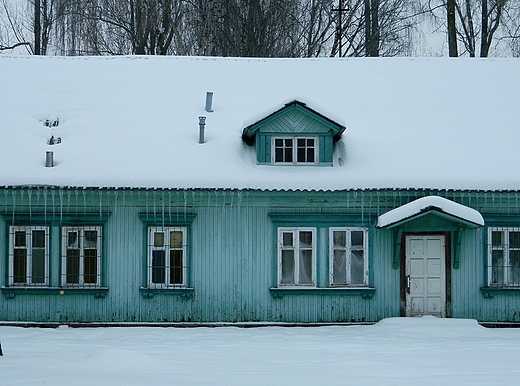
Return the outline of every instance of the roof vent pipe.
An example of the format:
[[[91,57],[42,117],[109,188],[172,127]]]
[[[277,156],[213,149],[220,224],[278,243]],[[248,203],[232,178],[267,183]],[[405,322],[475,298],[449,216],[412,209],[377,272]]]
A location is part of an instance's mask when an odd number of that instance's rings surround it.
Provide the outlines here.
[[[199,144],[203,144],[205,141],[204,134],[205,129],[205,125],[206,117],[202,116],[200,116],[199,119]]]
[[[207,92],[206,95],[206,100],[205,111],[208,112],[213,112],[212,108],[213,92]]]
[[[45,166],[48,167],[53,167],[53,152],[51,151],[46,151],[46,162]]]

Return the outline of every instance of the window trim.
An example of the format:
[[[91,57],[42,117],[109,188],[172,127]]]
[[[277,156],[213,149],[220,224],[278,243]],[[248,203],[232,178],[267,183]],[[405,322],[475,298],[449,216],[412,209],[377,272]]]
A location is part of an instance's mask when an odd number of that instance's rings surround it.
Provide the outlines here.
[[[8,242],[9,246],[8,255],[8,285],[15,287],[48,287],[50,284],[50,271],[49,267],[50,257],[50,227],[47,225],[9,225],[9,237]],[[32,265],[33,261],[32,256],[32,232],[36,230],[43,230],[45,233],[44,262],[44,283],[32,283]],[[14,281],[14,252],[16,248],[15,241],[15,233],[22,230],[26,232],[26,247],[27,253],[25,257],[26,259],[26,266],[25,283],[17,282]]]
[[[487,264],[486,268],[487,276],[487,286],[490,288],[501,288],[520,289],[520,282],[517,284],[508,284],[511,273],[510,260],[509,235],[510,232],[520,232],[520,226],[491,226],[487,228],[487,243],[486,247],[487,259],[486,258]],[[493,261],[492,252],[498,250],[503,251],[503,258],[504,260],[502,273],[503,277],[502,283],[492,283],[493,275]],[[501,232],[505,242],[499,246],[493,246],[492,237],[492,232]],[[520,251],[520,248],[515,249]]]
[[[151,225],[147,227],[147,243],[146,247],[147,251],[146,266],[146,288],[153,290],[182,289],[187,288],[187,273],[188,233],[188,226],[153,226]],[[171,272],[170,270],[171,266],[167,262],[169,257],[169,253],[165,253],[164,279],[165,283],[152,283],[153,273],[153,250],[163,250],[168,251],[175,250],[182,250],[182,284],[169,284]],[[154,234],[158,231],[162,231],[166,233],[182,231],[182,248],[171,248],[169,241],[165,242],[169,238],[165,237],[164,247],[158,247],[154,246]]]
[[[316,277],[317,251],[316,252],[317,245],[316,241],[317,233],[317,227],[277,227],[277,282],[278,286],[283,288],[292,287],[308,287],[315,288],[317,285]],[[310,231],[312,235],[311,252],[312,250],[311,264],[311,283],[300,284],[299,264],[299,251],[300,249],[298,241],[300,237],[298,233],[302,231]],[[282,269],[282,251],[284,250],[283,245],[283,233],[293,233],[294,247],[294,279],[295,283],[289,284],[283,284],[282,281],[283,276]]]
[[[283,136],[271,136],[271,165],[317,165],[319,162],[319,137],[317,136],[281,135]],[[291,139],[293,140],[292,153],[292,157],[293,161],[289,162],[276,162],[276,148],[275,143],[277,139],[283,139],[281,140]],[[298,162],[298,151],[297,140],[299,139],[306,139],[304,140],[313,139],[314,141],[314,162]]]
[[[368,265],[368,228],[364,227],[351,227],[345,226],[343,227],[329,227],[329,281],[328,286],[332,288],[350,287],[354,288],[361,287],[368,287],[368,278],[369,274]],[[343,231],[347,232],[346,243],[345,247],[347,260],[345,269],[346,269],[346,284],[334,284],[334,246],[333,235],[335,231]],[[363,244],[362,248],[363,252],[363,284],[355,283],[356,284],[351,283],[351,264],[350,262],[352,249],[350,233],[354,231],[359,231],[363,232]]]
[[[63,225],[60,227],[61,237],[60,250],[61,272],[61,287],[66,288],[101,288],[103,279],[102,274],[103,258],[103,227],[100,225],[89,225],[83,224],[81,225]],[[79,231],[80,233],[80,241],[85,239],[84,231],[88,231],[93,230],[97,231],[96,250],[97,248],[96,275],[96,283],[85,283],[85,274],[84,270],[85,254],[84,241],[79,246],[80,253],[79,258],[79,264],[78,283],[67,283],[67,275],[67,235],[70,230]]]

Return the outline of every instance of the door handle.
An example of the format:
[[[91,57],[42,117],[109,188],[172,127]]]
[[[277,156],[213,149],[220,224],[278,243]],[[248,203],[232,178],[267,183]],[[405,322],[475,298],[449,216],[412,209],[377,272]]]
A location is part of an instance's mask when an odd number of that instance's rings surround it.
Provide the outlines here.
[[[410,275],[407,275],[406,278],[406,290],[407,294],[410,294],[411,280],[411,279]]]

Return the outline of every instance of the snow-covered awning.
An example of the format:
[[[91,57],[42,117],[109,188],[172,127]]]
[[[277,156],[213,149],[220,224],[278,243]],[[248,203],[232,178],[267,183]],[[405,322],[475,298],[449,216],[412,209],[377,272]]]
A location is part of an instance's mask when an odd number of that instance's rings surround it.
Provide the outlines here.
[[[458,222],[470,227],[478,227],[484,226],[484,220],[482,216],[477,210],[457,203],[442,197],[436,196],[423,197],[382,214],[378,218],[377,228],[390,228],[396,226],[413,219],[429,214],[434,214],[441,217],[446,218],[452,221]]]

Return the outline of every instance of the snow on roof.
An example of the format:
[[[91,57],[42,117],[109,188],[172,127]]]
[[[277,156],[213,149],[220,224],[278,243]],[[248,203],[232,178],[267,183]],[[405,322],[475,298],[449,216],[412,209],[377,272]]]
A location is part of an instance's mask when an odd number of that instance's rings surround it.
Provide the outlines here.
[[[15,57],[0,55],[0,186],[21,185],[40,185],[107,187],[282,189],[327,190],[389,188],[488,189],[520,189],[520,180],[515,165],[519,165],[520,119],[517,97],[520,86],[520,59],[385,58],[341,59],[252,59],[193,57]],[[255,150],[241,140],[242,129],[296,99],[347,128],[336,148],[333,167],[256,165]],[[206,143],[198,144],[198,116],[206,116]],[[214,92],[212,113],[204,111],[206,91]],[[45,153],[48,149],[54,152],[55,168],[45,168]],[[60,126],[48,128],[43,123],[57,118]],[[49,146],[47,142],[51,136],[62,139],[60,144]]]
[[[439,196],[426,196],[418,199],[382,214],[378,217],[377,228],[383,228],[398,224],[410,219],[418,215],[434,210],[472,225],[484,226],[484,220],[481,214],[477,211],[468,207]]]

